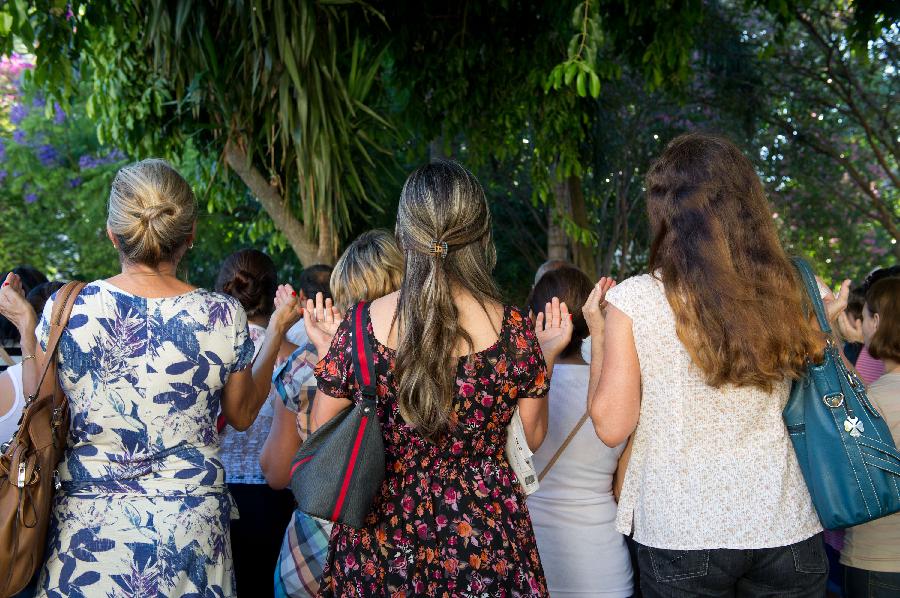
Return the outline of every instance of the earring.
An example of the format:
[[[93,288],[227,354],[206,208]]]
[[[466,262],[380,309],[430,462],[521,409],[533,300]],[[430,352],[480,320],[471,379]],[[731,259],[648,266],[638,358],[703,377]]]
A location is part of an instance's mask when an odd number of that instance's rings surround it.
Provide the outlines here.
[[[191,250],[195,247],[194,246],[193,242],[189,244],[189,250]]]

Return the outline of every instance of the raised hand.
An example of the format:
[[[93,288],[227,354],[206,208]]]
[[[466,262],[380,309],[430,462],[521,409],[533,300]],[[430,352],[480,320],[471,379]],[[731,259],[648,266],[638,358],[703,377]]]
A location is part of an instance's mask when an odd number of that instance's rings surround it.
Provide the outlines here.
[[[853,320],[845,310],[837,317],[837,328],[841,337],[848,342],[859,343],[863,343],[864,339],[862,331],[861,320]]]
[[[573,331],[572,317],[566,304],[559,301],[558,297],[553,297],[551,302],[546,303],[544,311],[537,314],[535,321],[535,333],[549,368],[564,350],[571,340]]]
[[[274,326],[283,334],[294,324],[300,319],[302,313],[296,293],[290,285],[279,285],[277,289],[274,303],[275,309],[270,321],[270,326]]]
[[[331,298],[324,298],[323,294],[320,292],[316,294],[315,301],[311,298],[307,300],[303,318],[309,339],[316,349],[317,355],[320,359],[324,357],[331,345],[332,340],[340,324],[342,316],[338,308],[334,306]]]
[[[16,326],[21,335],[26,333],[33,334],[38,315],[34,311],[30,304],[26,300],[20,277],[13,273],[9,273],[0,287],[0,313]]]
[[[847,306],[849,297],[851,280],[844,280],[837,294],[836,294],[829,289],[827,293],[824,293],[822,297],[827,317],[833,327],[838,326],[838,319],[844,312]]]
[[[582,312],[592,336],[602,336],[605,325],[605,317],[604,313],[607,303],[605,298],[608,291],[615,286],[616,282],[610,277],[601,277],[594,287],[583,307]]]

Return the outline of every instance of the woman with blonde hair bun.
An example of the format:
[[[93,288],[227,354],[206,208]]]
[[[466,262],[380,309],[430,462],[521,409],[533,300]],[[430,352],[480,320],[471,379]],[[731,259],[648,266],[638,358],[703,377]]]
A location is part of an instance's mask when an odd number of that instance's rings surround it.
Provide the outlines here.
[[[284,332],[297,318],[297,301],[286,288],[278,287],[282,306],[274,311],[255,360],[245,311],[237,299],[194,287],[176,277],[177,264],[194,243],[197,205],[189,184],[163,160],[147,160],[123,167],[113,181],[109,199],[108,236],[120,255],[121,272],[109,279],[91,282],[80,292],[58,348],[58,379],[69,404],[72,431],[58,472],[60,488],[55,497],[46,560],[39,582],[38,595],[129,596],[236,595],[229,537],[232,506],[219,453],[216,417],[220,410],[233,428],[243,430],[251,426],[268,395],[274,363]],[[29,354],[46,348],[54,299],[48,301],[35,334],[36,314],[21,297],[13,276],[0,291],[0,307],[18,325]],[[38,380],[33,358],[27,360],[23,377],[26,395],[33,392]]]

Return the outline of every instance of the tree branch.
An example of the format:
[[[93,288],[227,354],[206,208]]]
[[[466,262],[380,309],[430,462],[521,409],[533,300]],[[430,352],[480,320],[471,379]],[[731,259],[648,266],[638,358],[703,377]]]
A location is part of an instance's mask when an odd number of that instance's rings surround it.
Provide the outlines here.
[[[308,266],[319,263],[333,263],[335,250],[331,248],[335,245],[326,217],[322,215],[319,220],[319,244],[312,241],[306,226],[292,214],[278,187],[270,184],[263,175],[251,162],[246,150],[238,140],[230,139],[225,144],[224,153],[225,161],[241,179],[267,212],[276,227],[286,238],[304,266]]]

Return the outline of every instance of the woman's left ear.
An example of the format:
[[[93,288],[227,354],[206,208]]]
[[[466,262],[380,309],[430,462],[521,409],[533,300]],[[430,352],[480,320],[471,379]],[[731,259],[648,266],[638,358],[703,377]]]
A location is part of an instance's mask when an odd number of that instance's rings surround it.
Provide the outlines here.
[[[106,233],[108,238],[114,247],[118,252],[119,248],[118,240],[109,227],[106,227]]]
[[[196,229],[197,227],[196,222],[193,225],[191,233],[187,240],[188,248],[189,249],[193,249],[195,237],[196,237]]]
[[[873,332],[878,330],[879,325],[880,321],[880,315],[881,314],[877,313],[873,315]]]

